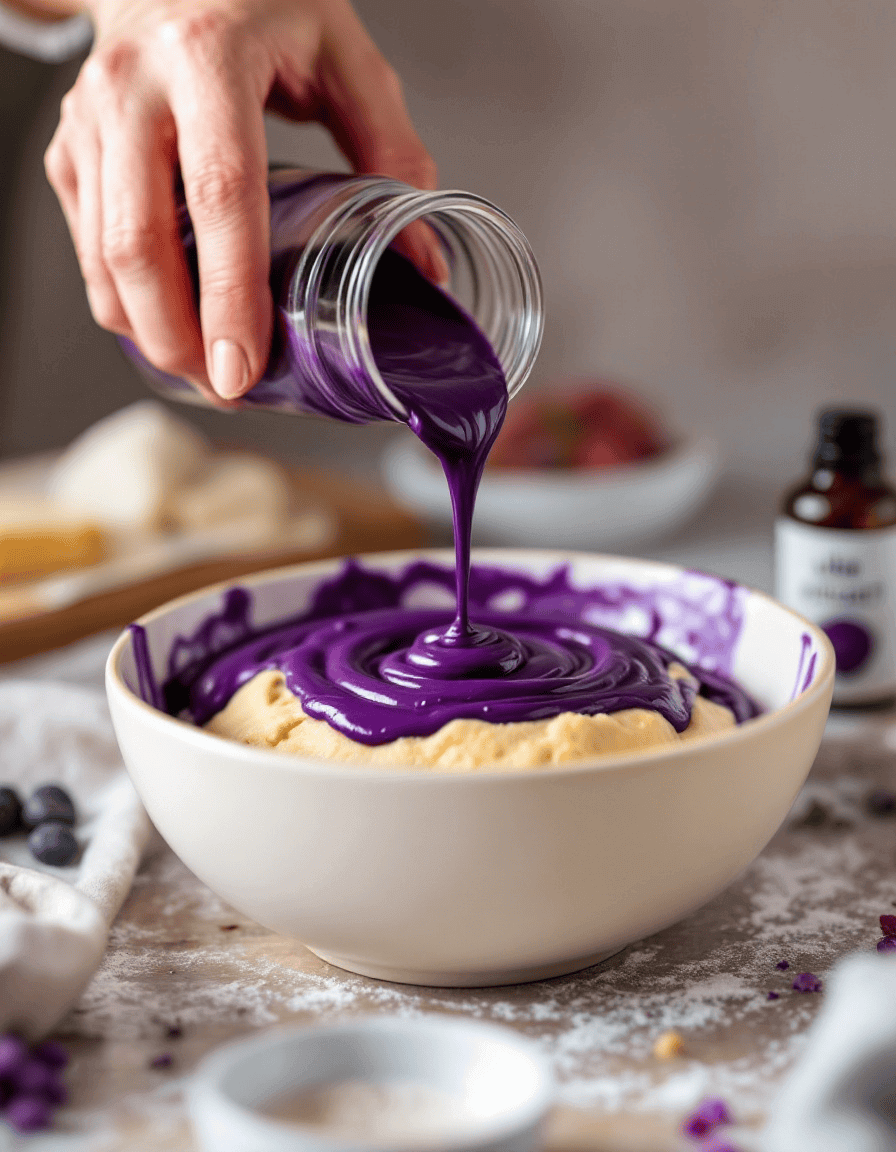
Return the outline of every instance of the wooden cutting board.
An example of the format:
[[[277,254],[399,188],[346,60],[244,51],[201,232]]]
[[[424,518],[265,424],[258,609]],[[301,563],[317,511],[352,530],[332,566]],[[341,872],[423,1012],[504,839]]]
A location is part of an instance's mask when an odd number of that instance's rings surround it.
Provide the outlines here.
[[[236,578],[260,570],[343,555],[419,547],[426,543],[424,526],[415,516],[399,507],[386,492],[374,484],[347,479],[336,473],[306,469],[294,471],[297,490],[332,513],[338,526],[333,541],[319,551],[271,550],[227,558],[219,558],[174,570],[78,601],[58,610],[0,622],[0,664],[60,647],[103,630],[124,626],[137,617],[168,600],[216,582]]]

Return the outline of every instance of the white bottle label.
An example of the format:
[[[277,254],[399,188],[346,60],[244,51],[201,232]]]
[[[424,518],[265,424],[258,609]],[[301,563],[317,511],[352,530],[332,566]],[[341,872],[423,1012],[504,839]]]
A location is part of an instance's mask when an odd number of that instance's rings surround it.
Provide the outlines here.
[[[896,694],[896,528],[860,531],[813,527],[782,517],[776,523],[776,595],[779,600],[821,627],[831,640],[838,658],[834,699],[836,703],[869,703]]]

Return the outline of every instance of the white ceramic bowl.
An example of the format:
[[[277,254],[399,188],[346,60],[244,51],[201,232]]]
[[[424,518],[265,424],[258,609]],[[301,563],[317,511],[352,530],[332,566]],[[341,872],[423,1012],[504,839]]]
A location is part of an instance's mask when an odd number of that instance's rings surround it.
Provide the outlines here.
[[[492,544],[601,549],[626,548],[671,533],[695,514],[710,493],[718,474],[718,450],[709,438],[688,439],[659,458],[609,470],[529,470],[485,472],[477,497],[473,537]],[[411,437],[398,438],[385,453],[383,466],[386,485],[397,500],[419,514],[448,526],[451,522],[451,505],[444,477],[434,458]]]
[[[547,1063],[533,1043],[505,1028],[441,1016],[410,1020],[379,1017],[330,1026],[275,1029],[218,1049],[199,1066],[188,1091],[189,1108],[204,1152],[346,1152],[355,1149],[380,1148],[426,1149],[435,1152],[530,1152],[536,1147],[539,1131],[552,1100],[553,1082]],[[324,1125],[297,1125],[271,1116],[271,1103],[323,1085],[356,1082],[416,1087],[443,1095],[449,1107],[421,1140],[381,1140],[371,1133],[369,1142],[341,1139]],[[414,1093],[405,1094],[405,1105],[414,1103]]]
[[[834,652],[823,633],[765,595],[667,565],[587,554],[491,549],[473,560],[544,577],[566,563],[575,586],[651,589],[664,625],[658,639],[688,658],[690,632],[698,618],[723,626],[726,607],[736,600],[743,615],[732,659],[734,676],[769,711],[733,730],[673,747],[534,772],[452,775],[376,770],[288,756],[222,739],[163,713],[140,699],[130,633],[119,638],[109,657],[106,688],[124,761],[154,823],[177,854],[211,888],[257,922],[303,942],[325,960],[361,974],[409,983],[467,986],[517,982],[575,971],[685,916],[721,891],[759,853],[783,820],[816,755],[831,699]],[[322,580],[338,572],[341,561],[323,561],[255,575],[240,582],[252,593],[254,624],[279,621],[298,612]],[[171,647],[221,607],[224,584],[167,603],[142,619],[156,676],[163,680]],[[421,554],[369,555],[362,562],[373,570],[396,571]],[[642,634],[647,621],[628,611],[617,623]],[[423,553],[450,568],[449,552]]]

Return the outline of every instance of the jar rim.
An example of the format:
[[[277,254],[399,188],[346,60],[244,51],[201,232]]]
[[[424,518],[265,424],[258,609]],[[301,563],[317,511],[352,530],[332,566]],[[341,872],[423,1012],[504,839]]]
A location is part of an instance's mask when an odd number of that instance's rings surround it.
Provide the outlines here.
[[[407,225],[431,217],[447,218],[454,227],[469,229],[471,224],[484,225],[492,244],[492,258],[499,254],[519,291],[515,306],[516,320],[514,338],[503,343],[513,349],[514,359],[508,359],[506,346],[501,353],[475,313],[466,308],[449,288],[446,293],[455,305],[466,311],[491,343],[504,369],[510,398],[516,394],[528,378],[540,347],[543,331],[543,289],[535,257],[523,232],[511,217],[485,198],[463,190],[420,190],[383,176],[360,176],[346,180],[350,195],[321,221],[307,247],[318,252],[301,279],[305,279],[306,290],[315,284],[327,243],[338,229],[363,213],[365,222],[352,243],[352,250],[341,271],[336,320],[345,359],[364,374],[395,416],[406,420],[408,412],[384,380],[374,358],[367,325],[369,298],[374,269],[387,248]]]

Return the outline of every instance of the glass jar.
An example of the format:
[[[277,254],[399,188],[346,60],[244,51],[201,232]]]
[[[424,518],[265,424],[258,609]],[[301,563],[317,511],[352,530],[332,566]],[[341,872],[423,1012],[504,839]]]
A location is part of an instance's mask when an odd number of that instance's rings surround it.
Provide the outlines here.
[[[378,261],[399,233],[411,222],[424,219],[439,238],[452,277],[446,291],[470,315],[488,339],[504,371],[510,397],[522,387],[537,357],[543,330],[542,288],[536,261],[524,234],[506,214],[483,198],[461,191],[422,191],[386,177],[345,175],[275,167],[268,178],[271,204],[271,283],[276,319],[270,357],[263,379],[238,402],[240,406],[324,415],[352,423],[406,419],[405,407],[382,378],[372,353],[366,322],[371,286]],[[209,402],[187,382],[151,367],[132,343],[121,342],[161,396],[204,406]],[[197,294],[198,276],[195,240],[185,204],[178,210],[182,238]]]

